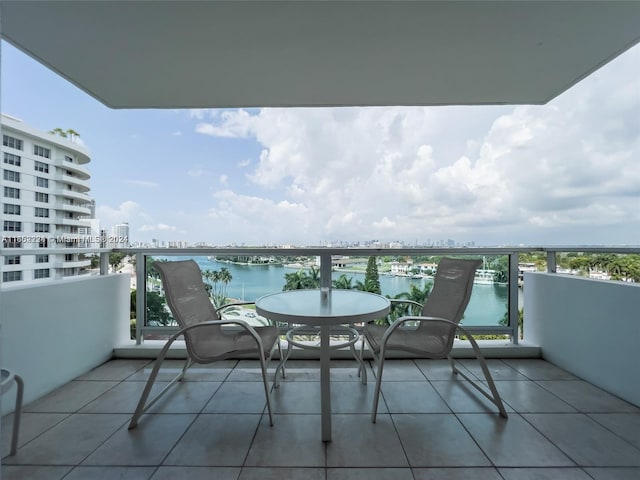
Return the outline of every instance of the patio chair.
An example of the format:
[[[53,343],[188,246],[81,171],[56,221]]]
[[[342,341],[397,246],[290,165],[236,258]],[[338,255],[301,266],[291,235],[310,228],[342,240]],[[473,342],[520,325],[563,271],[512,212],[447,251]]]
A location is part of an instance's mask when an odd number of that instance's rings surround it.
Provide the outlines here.
[[[140,417],[172,386],[183,378],[187,370],[193,363],[206,364],[221,360],[249,355],[257,355],[260,362],[270,425],[273,425],[269,385],[267,379],[267,365],[276,347],[280,350],[279,329],[274,326],[251,326],[243,320],[237,319],[223,320],[221,313],[227,308],[240,303],[225,304],[217,309],[210,300],[202,279],[201,271],[194,260],[185,261],[154,262],[153,266],[159,272],[163,285],[168,305],[180,328],[178,332],[170,336],[157,358],[129,425],[129,429],[135,428]],[[187,352],[187,358],[181,372],[159,393],[151,400],[147,400],[162,363],[173,342],[184,335]]]
[[[459,325],[471,296],[475,272],[481,263],[479,260],[466,260],[443,258],[439,263],[432,290],[424,306],[412,301],[398,300],[392,302],[405,302],[423,308],[419,316],[403,316],[394,321],[390,326],[370,324],[365,325],[363,329],[363,337],[369,347],[377,366],[376,381],[371,419],[375,424],[381,385],[385,357],[388,351],[399,351],[411,353],[422,358],[437,359],[448,358],[454,374],[462,376],[483,395],[496,405],[502,417],[507,418],[507,414],[483,355],[477,343],[467,330]],[[457,368],[451,353],[456,333],[462,333],[470,342],[474,353],[479,362],[489,390]],[[364,349],[363,341],[361,356]]]

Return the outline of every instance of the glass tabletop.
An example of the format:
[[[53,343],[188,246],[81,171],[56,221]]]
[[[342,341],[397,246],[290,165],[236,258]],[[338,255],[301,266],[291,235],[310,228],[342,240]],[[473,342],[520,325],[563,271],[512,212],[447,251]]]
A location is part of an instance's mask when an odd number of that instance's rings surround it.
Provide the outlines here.
[[[266,295],[256,300],[256,309],[259,314],[272,320],[293,323],[305,323],[317,325],[343,323],[358,323],[385,317],[389,311],[390,303],[388,299],[380,295],[354,290],[333,289],[326,292],[317,289],[313,290],[293,290]]]

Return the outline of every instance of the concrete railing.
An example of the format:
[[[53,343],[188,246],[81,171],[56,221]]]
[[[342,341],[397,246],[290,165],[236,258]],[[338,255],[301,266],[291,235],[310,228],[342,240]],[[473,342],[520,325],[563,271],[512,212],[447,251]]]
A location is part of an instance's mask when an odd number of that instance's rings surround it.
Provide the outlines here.
[[[36,285],[4,287],[0,293],[0,316],[2,320],[0,340],[1,363],[3,368],[10,369],[22,376],[25,382],[25,404],[36,399],[110,359],[115,345],[123,343],[129,339],[129,314],[130,292],[128,275],[110,275],[71,278],[63,281],[51,281]],[[12,406],[10,402],[3,402],[3,413]]]
[[[638,371],[640,348],[640,284],[597,280],[565,275],[545,273],[525,273],[524,302],[526,314],[524,328],[527,341],[539,345],[543,358],[585,380],[640,407],[640,375]]]

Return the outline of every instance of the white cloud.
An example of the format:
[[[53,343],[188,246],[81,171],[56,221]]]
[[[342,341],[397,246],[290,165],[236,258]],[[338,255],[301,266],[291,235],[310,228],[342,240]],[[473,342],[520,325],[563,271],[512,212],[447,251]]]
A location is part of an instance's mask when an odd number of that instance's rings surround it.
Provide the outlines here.
[[[106,227],[127,222],[131,224],[139,220],[147,220],[149,217],[142,209],[141,205],[136,202],[130,200],[121,203],[118,207],[113,207],[106,205],[99,205],[96,209],[96,218],[99,219],[102,227]]]
[[[129,179],[125,179],[124,182],[130,185],[133,185],[137,187],[151,188],[155,188],[159,187],[159,183],[150,181],[143,180]]]
[[[246,174],[250,182],[267,197],[249,196],[229,190],[217,193],[209,216],[226,224],[228,238],[270,238],[308,243],[332,239],[428,239],[452,238],[490,243],[637,243],[640,233],[640,85],[629,64],[640,64],[640,48],[634,49],[546,106],[414,108],[407,107],[367,108],[264,109],[252,114],[243,110],[222,112],[208,123],[198,123],[198,131],[212,136],[255,139],[262,151]]]
[[[202,177],[210,175],[210,171],[209,173],[206,169],[197,166],[193,168],[192,168],[187,171],[187,175],[191,177]]]
[[[180,230],[175,226],[168,225],[161,223],[156,224],[146,224],[139,227],[138,230],[140,232],[177,232]]]

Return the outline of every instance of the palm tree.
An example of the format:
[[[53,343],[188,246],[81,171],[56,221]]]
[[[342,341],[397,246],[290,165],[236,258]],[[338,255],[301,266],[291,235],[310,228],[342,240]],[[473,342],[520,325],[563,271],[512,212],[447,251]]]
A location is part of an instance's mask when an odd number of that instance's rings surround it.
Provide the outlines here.
[[[219,282],[223,285],[221,286],[220,295],[225,303],[226,301],[226,289],[228,285],[232,279],[232,275],[226,267],[222,267],[219,273],[218,278]]]
[[[285,284],[282,291],[290,290],[309,289],[319,288],[320,284],[320,277],[319,272],[315,267],[311,267],[309,274],[303,270],[299,270],[295,272],[285,274]]]
[[[421,288],[411,284],[409,292],[403,292],[395,296],[394,299],[399,299],[408,300],[423,305],[427,300],[433,286],[433,282],[427,282],[423,288]],[[409,315],[420,315],[421,311],[417,311],[417,306],[413,304],[403,303],[392,303],[392,308],[389,317],[392,321],[402,316]]]
[[[80,137],[79,133],[72,129],[67,129],[66,132],[67,133],[63,136],[67,137],[73,142],[78,138]]]
[[[60,128],[55,128],[48,133],[52,134],[65,138],[67,137],[67,132]]]
[[[340,277],[332,282],[333,288],[338,289],[353,289],[355,288],[352,282],[353,278],[352,277],[348,277],[344,274],[343,273]]]

